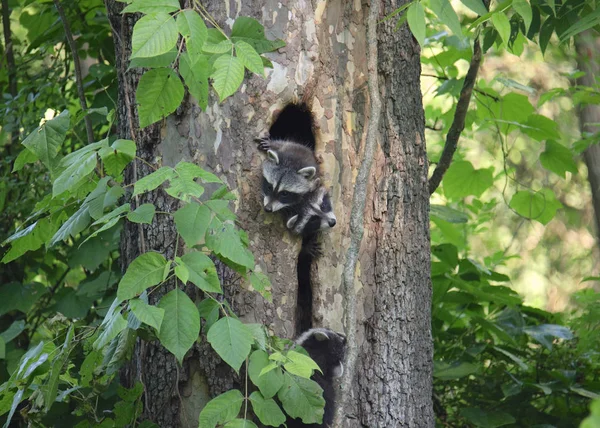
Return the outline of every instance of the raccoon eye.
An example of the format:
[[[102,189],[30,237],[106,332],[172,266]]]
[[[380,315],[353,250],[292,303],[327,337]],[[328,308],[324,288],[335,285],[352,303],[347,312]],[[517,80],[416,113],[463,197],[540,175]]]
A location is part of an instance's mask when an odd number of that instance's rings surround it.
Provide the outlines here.
[[[290,192],[286,191],[282,191],[281,193],[280,191],[280,196],[283,197],[287,197],[291,195]]]

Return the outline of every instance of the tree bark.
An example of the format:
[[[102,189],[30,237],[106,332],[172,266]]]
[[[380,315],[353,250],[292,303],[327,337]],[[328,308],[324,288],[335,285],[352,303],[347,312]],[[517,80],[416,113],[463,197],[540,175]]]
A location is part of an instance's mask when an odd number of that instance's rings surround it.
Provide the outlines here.
[[[578,84],[591,87],[597,87],[597,83],[596,79],[600,74],[600,66],[598,54],[600,46],[600,39],[596,38],[593,32],[587,31],[576,37],[577,63],[579,70],[587,73],[576,80]],[[591,187],[593,204],[595,216],[595,224],[597,236],[597,242],[600,249],[600,145],[596,143],[590,146],[584,153],[584,158],[588,171],[588,179]],[[593,135],[599,133],[598,123],[600,123],[600,106],[592,104],[587,104],[579,107],[578,112],[581,132],[583,138],[587,134]]]
[[[226,31],[237,16],[251,16],[263,23],[269,38],[282,38],[287,46],[269,55],[275,66],[265,79],[248,74],[240,91],[220,105],[213,96],[205,112],[187,98],[177,112],[162,122],[139,130],[136,110],[135,89],[141,73],[136,70],[126,72],[135,15],[120,16],[124,3],[106,0],[115,39],[119,88],[118,115],[120,137],[135,138],[139,156],[151,164],[174,165],[181,160],[191,161],[218,174],[239,197],[234,206],[241,226],[248,232],[250,246],[260,266],[273,282],[273,304],[237,284],[224,267],[220,274],[229,301],[243,321],[263,323],[278,336],[289,338],[296,336],[296,262],[301,240],[287,233],[279,217],[264,212],[261,205],[260,182],[262,158],[252,139],[267,130],[273,112],[291,99],[308,95],[319,133],[318,151],[339,224],[323,238],[324,254],[314,266],[313,324],[341,331],[356,327],[358,354],[357,369],[345,414],[344,426],[433,426],[431,395],[432,349],[430,322],[429,233],[427,175],[418,45],[405,26],[395,33],[393,20],[378,26],[380,96],[383,104],[375,157],[367,188],[364,237],[360,246],[354,284],[357,295],[356,326],[344,325],[345,298],[342,291],[342,273],[351,236],[349,222],[356,176],[362,159],[370,108],[368,89],[366,22],[369,11],[368,2],[339,0],[306,2],[249,0],[242,2],[202,1],[212,15]],[[152,420],[162,427],[197,426],[198,414],[208,399],[237,385],[237,378],[214,354],[202,336],[202,343],[189,352],[182,368],[177,369],[174,357],[154,343],[139,343],[123,378],[128,384],[140,379],[146,387],[143,418]],[[125,226],[121,255],[124,268],[143,251],[156,250],[172,258],[176,233],[167,216],[157,216],[152,225]],[[162,211],[175,211],[177,204],[159,189],[134,203],[153,202]],[[127,170],[126,181],[130,182],[151,172],[142,162]],[[381,9],[387,14],[403,4],[388,0]],[[152,293],[151,298],[157,301],[169,288]]]

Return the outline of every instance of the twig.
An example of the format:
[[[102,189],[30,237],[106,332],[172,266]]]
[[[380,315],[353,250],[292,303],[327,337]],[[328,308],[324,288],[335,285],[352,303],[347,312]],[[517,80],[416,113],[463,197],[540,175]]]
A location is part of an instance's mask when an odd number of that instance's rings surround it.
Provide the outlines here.
[[[86,113],[88,108],[85,96],[80,62],[78,54],[77,45],[74,39],[67,19],[63,8],[59,0],[53,0],[58,12],[64,28],[66,38],[70,48],[73,58],[75,71],[76,83],[81,109]],[[84,117],[86,128],[88,143],[92,143],[94,140],[91,118],[86,114],[85,119]]]
[[[447,135],[443,151],[437,166],[429,180],[429,193],[433,194],[439,185],[445,173],[450,165],[454,154],[457,148],[458,141],[465,125],[465,120],[479,69],[481,63],[482,53],[478,36],[474,42],[474,49],[469,68],[462,87],[459,98],[457,103],[453,121]]]
[[[473,88],[473,91],[490,98],[497,102],[500,101],[500,98],[496,96],[477,88]],[[430,77],[446,81],[450,80],[450,78],[445,76],[436,75],[436,74],[421,73],[422,78],[423,77]]]
[[[342,285],[344,298],[345,324],[348,348],[346,357],[344,374],[341,387],[342,395],[337,408],[333,426],[344,426],[344,412],[354,378],[356,361],[358,352],[356,337],[356,294],[354,284],[354,278],[359,250],[364,231],[364,215],[367,187],[378,134],[381,111],[381,101],[379,92],[378,73],[378,42],[376,30],[380,11],[380,0],[371,0],[367,23],[367,57],[368,81],[370,108],[363,159],[360,165],[355,183],[350,220],[350,230],[353,231],[343,270]]]
[[[14,99],[17,95],[17,86],[16,67],[13,48],[11,28],[10,25],[10,11],[8,3],[8,0],[2,0],[2,15],[5,50],[6,61],[8,73],[8,80],[9,92]],[[17,125],[12,132],[11,130],[11,140],[14,145],[19,141],[19,128]],[[8,147],[10,151],[10,146],[8,146]]]

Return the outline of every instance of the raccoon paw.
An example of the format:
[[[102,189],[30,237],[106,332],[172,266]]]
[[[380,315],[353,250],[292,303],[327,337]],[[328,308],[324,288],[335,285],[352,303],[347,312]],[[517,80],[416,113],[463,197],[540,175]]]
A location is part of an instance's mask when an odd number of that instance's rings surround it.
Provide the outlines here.
[[[259,144],[258,145],[259,150],[266,151],[267,151],[271,148],[270,143],[270,138],[268,135],[263,137],[255,138],[254,141]]]

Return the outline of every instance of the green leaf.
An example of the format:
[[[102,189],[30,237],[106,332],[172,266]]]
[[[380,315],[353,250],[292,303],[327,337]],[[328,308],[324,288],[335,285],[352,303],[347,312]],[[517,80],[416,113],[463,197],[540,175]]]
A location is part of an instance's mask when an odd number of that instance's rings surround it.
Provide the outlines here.
[[[4,331],[0,334],[0,338],[6,343],[9,343],[23,332],[25,328],[25,324],[24,320],[19,320],[11,323],[11,325]]]
[[[513,361],[523,370],[528,370],[529,368],[527,364],[520,358],[512,353],[502,348],[495,346],[492,348],[505,355]]]
[[[34,154],[52,173],[58,164],[57,156],[61,146],[65,139],[66,134],[70,127],[69,110],[65,110],[56,117],[46,122],[29,134],[22,144]]]
[[[560,36],[560,41],[564,42],[569,39],[580,33],[589,29],[595,27],[600,19],[600,8],[596,6],[596,9],[588,13],[583,13],[581,18],[579,19],[563,33]],[[552,5],[554,5],[554,0],[552,0]]]
[[[97,154],[95,151],[80,158],[78,162],[72,164],[61,173],[56,179],[53,184],[53,198],[67,191],[71,191],[86,177],[93,172],[97,162]]]
[[[163,54],[146,58],[139,57],[135,58],[131,58],[128,69],[139,68],[154,68],[169,67],[175,60],[179,51],[175,48],[174,48],[169,51]]]
[[[183,263],[179,257],[176,257],[176,260],[179,264],[175,266],[174,270],[175,274],[181,281],[184,285],[188,282],[190,274],[188,269]]]
[[[260,376],[261,371],[270,364],[270,361],[267,353],[261,350],[257,350],[252,353],[249,360],[248,374],[253,384],[257,386],[262,394],[266,398],[272,398],[279,390],[283,384],[283,373],[280,367],[275,366],[274,369]]]
[[[463,37],[462,32],[462,28],[460,22],[456,13],[448,0],[430,0],[430,7],[440,20],[444,24],[449,27],[453,34],[462,39]]]
[[[450,364],[444,362],[438,361],[434,361],[434,366],[433,377],[443,380],[447,380],[458,379],[478,372],[478,366],[467,362],[461,361]]]
[[[137,223],[151,224],[153,220],[155,213],[155,208],[154,204],[150,203],[146,203],[141,205],[136,209],[132,212],[128,213],[127,216],[128,220],[132,222]]]
[[[134,188],[133,197],[146,192],[154,190],[161,185],[166,181],[172,179],[175,175],[175,171],[170,167],[165,166],[137,180],[134,184]]]
[[[122,13],[131,13],[140,12],[146,14],[158,13],[160,12],[165,13],[169,13],[174,12],[180,10],[179,0],[133,0],[128,6],[123,9]]]
[[[511,30],[510,23],[506,15],[502,12],[497,12],[492,15],[491,20],[494,27],[498,32],[498,33],[507,47],[510,39]]]
[[[298,352],[290,350],[287,354],[288,361],[284,363],[284,368],[290,373],[302,377],[306,378],[310,378],[313,374],[314,370],[322,371],[317,364],[308,356]]]
[[[14,282],[3,284],[0,288],[0,317],[10,311],[16,310],[25,313],[49,290],[43,285],[36,282],[29,284],[23,284]]]
[[[407,19],[409,27],[413,35],[423,50],[424,46],[426,33],[426,29],[425,16],[423,7],[420,2],[413,2],[409,7],[407,13]]]
[[[177,16],[177,27],[179,32],[186,40],[187,53],[194,57],[200,56],[208,35],[208,30],[203,20],[198,13],[192,10],[186,9]]]
[[[59,354],[55,358],[49,375],[47,384],[43,387],[44,395],[44,407],[46,412],[48,412],[55,401],[58,389],[59,377],[65,364],[66,364],[72,349],[70,345],[73,338],[73,325],[71,325],[68,330],[62,347]]]
[[[231,36],[231,40],[235,43],[241,40],[247,43],[254,48],[257,53],[260,54],[278,49],[286,45],[282,40],[266,40],[264,32],[264,27],[256,19],[242,16],[236,19],[233,26]]]
[[[180,58],[180,64],[179,71],[185,82],[192,96],[196,98],[201,109],[205,111],[208,105],[208,96],[209,90],[208,83],[208,79],[210,72],[210,67],[208,59],[205,55],[200,54],[192,58],[187,52],[183,52]]]
[[[163,281],[163,271],[167,262],[165,258],[160,254],[155,252],[147,252],[137,257],[128,267],[118,286],[117,297],[120,301],[128,300],[141,293],[148,288],[158,284]]]
[[[211,228],[206,235],[206,245],[218,255],[248,269],[253,269],[255,263],[253,255],[242,242],[240,234],[231,223],[216,223],[220,226],[216,228]]]
[[[284,383],[277,395],[286,413],[293,418],[301,418],[304,424],[321,424],[324,412],[325,401],[322,396],[322,388],[314,381],[285,373],[284,376]]]
[[[491,411],[487,412],[477,407],[473,408],[463,408],[459,411],[462,416],[472,423],[477,427],[486,428],[495,428],[507,425],[514,424],[516,421],[514,417],[507,413],[499,411]]]
[[[193,198],[199,198],[204,192],[204,187],[200,185],[193,180],[189,180],[178,177],[176,177],[170,180],[170,185],[165,191],[171,196],[186,202]]]
[[[208,341],[221,358],[237,372],[250,352],[251,346],[253,342],[252,332],[242,323],[238,320],[230,317],[225,317],[216,322],[209,331],[207,337]]]
[[[256,424],[250,420],[246,419],[235,419],[230,421],[224,425],[224,428],[258,428]]]
[[[175,170],[180,178],[187,180],[193,180],[197,178],[200,178],[202,182],[209,183],[222,183],[222,181],[215,175],[194,164],[189,162],[181,161],[175,166]]]
[[[202,290],[208,292],[222,293],[220,281],[213,262],[208,256],[198,251],[193,251],[182,256],[181,261],[183,262],[189,273],[189,280]]]
[[[486,15],[488,12],[484,4],[481,0],[461,0],[462,3],[474,12],[481,16]],[[523,1],[525,0],[521,0],[519,1]]]
[[[21,388],[19,388],[13,397],[13,398],[9,414],[8,413],[7,419],[3,427],[4,428],[9,428],[11,424],[10,423],[13,416],[19,404],[20,404],[23,397],[24,390]]]
[[[199,418],[199,427],[206,428],[215,428],[219,424],[221,425],[235,418],[239,413],[243,403],[244,397],[239,390],[230,390],[210,400],[204,407],[200,413]]]
[[[555,216],[557,209],[562,208],[562,204],[556,200],[554,193],[549,189],[543,189],[535,193],[528,191],[519,191],[513,196],[509,205],[513,209],[520,215],[529,219],[535,220],[545,225]]]
[[[200,332],[200,317],[197,308],[189,297],[182,290],[176,289],[163,296],[158,306],[166,312],[158,336],[161,343],[168,350],[175,355],[180,364],[181,364],[186,353],[191,348],[198,337]]]
[[[213,66],[214,70],[211,76],[213,80],[213,86],[219,96],[221,102],[222,101],[237,91],[243,80],[244,76],[244,66],[240,59],[229,54],[218,57]]]
[[[220,306],[214,299],[206,298],[197,305],[200,316],[206,321],[204,329],[205,332],[209,330],[212,325],[218,320],[220,311]]]
[[[531,5],[525,0],[514,0],[512,5],[514,9],[523,19],[525,26],[525,31],[526,35],[529,30],[533,17]]]
[[[1,263],[9,263],[29,251],[33,251],[39,249],[43,244],[47,242],[57,229],[50,217],[38,220],[38,221],[20,232],[10,237],[11,241],[11,248],[4,256]],[[24,234],[16,238],[15,236],[20,234]]]
[[[454,223],[456,224],[463,223],[467,223],[469,218],[468,215],[463,212],[454,209],[443,205],[431,204],[430,207],[430,215],[438,218],[450,223]]]
[[[566,171],[570,172],[574,174],[578,172],[576,163],[573,159],[573,153],[567,148],[552,140],[547,140],[545,146],[545,151],[540,156],[540,162],[545,169],[552,171],[564,178],[566,178]]]
[[[206,232],[211,220],[211,213],[208,207],[194,202],[189,202],[177,211],[173,215],[177,231],[182,237],[188,247],[192,247],[204,240]]]
[[[574,337],[572,332],[568,327],[552,324],[543,324],[536,326],[530,326],[523,328],[523,332],[535,339],[549,350],[552,350],[552,338],[556,338],[566,340],[570,340]]]
[[[250,395],[249,399],[252,404],[253,411],[262,423],[269,426],[278,427],[286,422],[286,417],[277,404],[272,398],[265,399],[261,393],[256,391]]]
[[[74,237],[88,226],[91,219],[87,206],[82,205],[79,210],[70,217],[66,221],[50,240],[49,247],[53,246],[57,243],[66,239],[70,236]]]
[[[143,128],[166,117],[177,109],[183,100],[184,90],[183,84],[177,74],[171,68],[160,68],[151,70],[145,73],[140,79],[136,92],[136,98],[139,104],[138,108],[140,125]]]
[[[560,134],[558,130],[558,126],[556,122],[542,115],[533,114],[529,116],[527,121],[522,127],[522,132],[539,141],[550,139],[556,140],[560,139]]]
[[[267,301],[272,302],[272,295],[271,291],[272,287],[269,278],[265,274],[261,272],[254,271],[249,274],[249,279],[253,289],[263,296]]]
[[[15,160],[14,165],[12,172],[17,172],[21,170],[25,164],[37,162],[38,158],[33,152],[26,148],[24,148],[19,154]]]
[[[493,185],[493,168],[475,170],[470,162],[466,161],[454,161],[444,176],[443,181],[444,193],[449,199],[456,200],[470,195],[481,196],[483,192]]]
[[[143,301],[139,299],[133,299],[129,301],[129,305],[134,314],[141,322],[150,326],[154,328],[158,331],[160,331],[161,326],[164,316],[165,310],[159,307],[149,305]]]
[[[132,38],[132,49],[131,58],[142,57],[152,57],[167,53],[174,48],[177,42],[178,36],[177,26],[174,18],[167,13],[161,12],[154,14],[145,16],[138,20],[134,27]]]
[[[123,205],[118,207],[117,207],[110,212],[104,215],[94,222],[92,225],[96,225],[106,223],[116,218],[119,219],[125,213],[129,212],[131,204],[127,203]]]
[[[264,76],[264,67],[261,58],[252,46],[242,40],[238,40],[235,44],[236,54],[242,62],[245,67],[252,72],[261,76]]]
[[[121,309],[119,299],[115,299],[109,309],[100,327],[100,334],[93,345],[94,349],[99,350],[103,349],[106,346],[122,331],[127,327],[127,322],[120,312]]]
[[[104,168],[107,174],[116,177],[120,175],[125,167],[136,155],[136,145],[132,140],[118,139],[110,146],[102,149],[98,152],[104,164]]]

